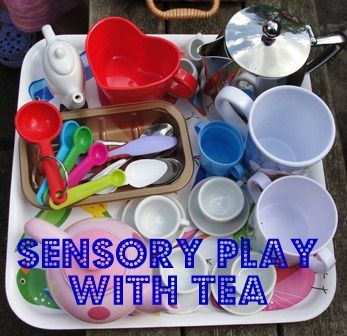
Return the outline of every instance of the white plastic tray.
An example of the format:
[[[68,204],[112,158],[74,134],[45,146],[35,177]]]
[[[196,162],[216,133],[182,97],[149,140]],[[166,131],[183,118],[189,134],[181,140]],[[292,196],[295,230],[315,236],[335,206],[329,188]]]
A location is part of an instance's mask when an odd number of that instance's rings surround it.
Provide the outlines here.
[[[80,321],[71,317],[62,311],[30,304],[21,295],[16,284],[16,277],[19,267],[17,263],[18,256],[15,251],[16,246],[22,235],[25,222],[36,215],[39,210],[31,205],[25,198],[21,190],[18,147],[18,133],[15,137],[10,202],[6,273],[6,291],[9,304],[18,317],[32,326],[48,329],[91,329],[114,328],[134,328],[186,326],[221,325],[274,323],[283,323],[307,320],[318,316],[331,304],[336,288],[336,272],[335,267],[324,275],[316,275],[314,285],[308,296],[301,302],[289,308],[281,310],[263,311],[251,316],[236,316],[217,309],[209,305],[191,314],[183,315],[174,315],[163,313],[154,315],[142,314],[131,316],[121,320],[105,324],[93,324]],[[42,40],[33,46],[27,54],[23,64],[20,83],[18,101],[18,107],[31,100],[29,89],[31,83],[43,78],[41,58],[45,42]],[[176,104],[184,112],[190,133],[193,152],[196,156],[197,151],[195,134],[192,127],[201,117],[189,102],[179,99]],[[94,78],[87,81],[87,99],[89,107],[99,106]],[[64,228],[81,219],[91,215],[79,208],[74,208],[62,227]],[[192,35],[162,35],[177,45],[180,49],[184,50]],[[75,45],[80,52],[84,50],[85,35],[65,35],[60,37]],[[325,186],[324,173],[322,163],[318,163],[308,174],[312,178]],[[109,213],[115,218],[119,218],[126,202],[114,202],[107,204]],[[192,187],[192,182],[176,195],[186,209],[188,195]],[[214,39],[215,35],[203,35],[206,42]],[[306,78],[303,85],[307,88],[311,88],[309,78]],[[331,251],[333,247],[331,242]]]

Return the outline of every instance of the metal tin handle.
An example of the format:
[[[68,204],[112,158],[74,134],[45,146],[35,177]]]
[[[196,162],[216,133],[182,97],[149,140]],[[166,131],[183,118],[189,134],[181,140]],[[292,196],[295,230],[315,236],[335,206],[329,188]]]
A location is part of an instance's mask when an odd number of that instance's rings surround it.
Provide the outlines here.
[[[324,45],[331,46],[327,48],[320,54],[315,58],[307,63],[306,69],[306,73],[309,74],[323,65],[333,57],[339,52],[346,47],[346,35],[342,32],[338,32],[332,33],[328,35],[316,38],[313,33],[312,28],[307,24],[306,28],[310,36],[312,46],[320,46]]]

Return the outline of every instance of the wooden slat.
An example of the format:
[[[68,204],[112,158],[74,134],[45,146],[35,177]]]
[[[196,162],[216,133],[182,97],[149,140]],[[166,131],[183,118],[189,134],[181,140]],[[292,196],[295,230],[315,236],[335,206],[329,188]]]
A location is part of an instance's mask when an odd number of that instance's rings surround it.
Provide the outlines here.
[[[206,34],[217,34],[223,31],[230,18],[241,8],[239,3],[221,3],[218,13],[213,16],[207,20],[173,20],[167,22],[168,33],[183,34],[192,34],[200,32]],[[175,8],[182,7],[182,8],[195,6],[197,8],[205,10],[209,8],[210,4],[198,3],[176,2],[168,4],[167,8]]]
[[[260,326],[256,325],[246,325],[244,326],[230,326],[204,327],[188,328],[184,328],[183,336],[253,336],[255,335],[260,336],[264,335],[265,336],[278,336],[277,329],[277,325],[264,325]]]
[[[89,9],[90,13],[89,18],[89,25],[90,27],[97,22],[102,19],[109,16],[119,16],[124,17],[129,19],[139,27],[143,32],[148,33],[165,33],[165,22],[153,16],[149,11],[146,6],[145,1],[141,0],[133,0],[129,1],[119,0],[90,0],[90,5]],[[159,3],[158,6],[160,8],[164,5]]]
[[[180,336],[180,328],[149,328],[145,329],[120,329],[106,330],[108,329],[102,330],[93,330],[87,331],[86,336],[110,336],[114,335],[119,336],[171,336]]]

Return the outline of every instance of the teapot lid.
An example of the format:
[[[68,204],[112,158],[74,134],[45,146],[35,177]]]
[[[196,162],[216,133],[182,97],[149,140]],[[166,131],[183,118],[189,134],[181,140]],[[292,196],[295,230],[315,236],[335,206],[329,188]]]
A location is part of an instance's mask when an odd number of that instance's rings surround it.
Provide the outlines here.
[[[230,56],[240,67],[254,75],[271,78],[278,78],[285,77],[299,70],[306,62],[308,58],[311,46],[310,36],[305,25],[293,16],[286,12],[274,7],[262,5],[258,5],[241,10],[232,17],[227,25],[225,33],[225,46]]]

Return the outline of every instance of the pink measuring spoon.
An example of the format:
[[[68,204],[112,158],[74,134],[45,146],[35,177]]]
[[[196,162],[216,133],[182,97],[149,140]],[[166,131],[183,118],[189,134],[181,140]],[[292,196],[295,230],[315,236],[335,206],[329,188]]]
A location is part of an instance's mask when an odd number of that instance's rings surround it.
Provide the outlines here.
[[[107,147],[103,144],[99,142],[96,142],[89,148],[87,156],[71,171],[68,177],[69,184],[69,188],[71,188],[79,184],[79,183],[83,178],[93,167],[103,165],[107,160],[108,156],[108,152]]]

